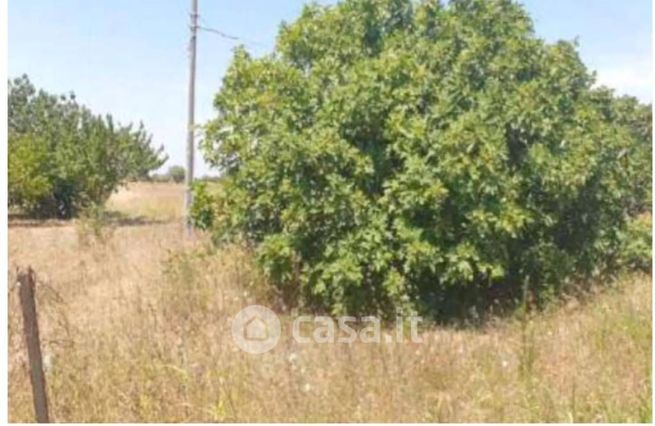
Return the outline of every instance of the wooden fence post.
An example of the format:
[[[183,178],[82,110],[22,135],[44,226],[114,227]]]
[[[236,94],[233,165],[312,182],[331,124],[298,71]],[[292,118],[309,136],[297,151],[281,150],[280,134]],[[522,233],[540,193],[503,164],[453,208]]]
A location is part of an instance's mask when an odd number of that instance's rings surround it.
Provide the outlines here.
[[[36,421],[40,423],[48,423],[49,419],[45,377],[44,373],[35,300],[35,283],[34,272],[29,266],[26,271],[18,271],[19,292],[24,324],[24,332],[30,367],[30,375]]]

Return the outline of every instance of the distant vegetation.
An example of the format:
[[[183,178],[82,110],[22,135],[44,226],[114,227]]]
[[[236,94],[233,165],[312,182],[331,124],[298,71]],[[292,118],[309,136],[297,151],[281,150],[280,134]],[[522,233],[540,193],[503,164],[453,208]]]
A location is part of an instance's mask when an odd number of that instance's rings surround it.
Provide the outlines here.
[[[296,22],[282,26],[274,54],[253,59],[244,49],[237,49],[215,102],[219,117],[210,123],[203,147],[207,160],[225,174],[220,190],[211,196],[205,191],[196,201],[197,223],[212,229],[216,242],[241,241],[253,249],[263,270],[289,303],[334,313],[407,312],[412,310],[444,317],[484,302],[556,294],[568,283],[626,265],[650,265],[649,228],[631,222],[651,207],[651,110],[632,98],[616,98],[609,89],[595,88],[593,75],[584,67],[572,42],[547,43],[536,36],[525,9],[512,0],[452,0],[445,6],[436,1],[386,0],[346,0],[335,6],[307,5]]]
[[[153,148],[150,136],[143,127],[125,126],[115,123],[110,115],[105,116],[95,115],[87,108],[77,103],[74,95],[53,95],[36,89],[26,75],[9,82],[8,119],[9,141],[9,205],[30,216],[44,217],[70,218],[89,207],[102,205],[121,182],[146,178],[151,171],[160,167],[167,160],[162,148]]]
[[[176,183],[180,183],[184,181],[185,177],[185,170],[183,167],[179,166],[171,166],[168,171],[168,175],[172,181]]]
[[[169,182],[180,183],[184,182],[185,176],[185,168],[178,165],[174,165],[169,167],[167,172],[162,174],[155,174],[149,179],[156,182]]]

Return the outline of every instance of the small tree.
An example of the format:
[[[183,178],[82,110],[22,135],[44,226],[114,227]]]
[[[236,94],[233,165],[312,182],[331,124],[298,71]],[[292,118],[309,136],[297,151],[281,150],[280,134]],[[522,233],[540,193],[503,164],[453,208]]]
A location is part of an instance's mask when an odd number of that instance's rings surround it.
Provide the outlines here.
[[[243,241],[253,248],[263,269],[290,302],[338,313],[420,311],[444,316],[491,297],[516,297],[527,282],[533,292],[556,291],[565,281],[616,265],[625,226],[631,216],[647,208],[650,195],[651,159],[650,108],[630,98],[615,98],[608,89],[594,89],[594,78],[580,60],[573,43],[548,44],[535,36],[531,20],[523,8],[511,0],[451,0],[446,7],[437,1],[383,0],[345,0],[335,6],[308,5],[295,23],[282,25],[274,54],[255,59],[238,48],[215,102],[218,113],[203,144],[206,159],[225,174],[222,189],[213,202],[216,217],[202,222],[211,224],[218,241]]]
[[[169,168],[167,173],[169,180],[170,180],[176,183],[180,183],[184,182],[185,178],[185,168],[181,166],[174,165]]]
[[[146,133],[144,127],[122,126],[115,123],[110,115],[103,117],[92,114],[88,109],[78,104],[74,96],[57,96],[36,90],[27,77],[27,75],[9,82],[9,112],[8,117],[9,139],[9,204],[33,216],[69,218],[75,215],[83,208],[104,202],[120,183],[128,179],[143,179],[151,171],[161,166],[166,160],[162,147],[156,149],[152,147],[151,136]]]

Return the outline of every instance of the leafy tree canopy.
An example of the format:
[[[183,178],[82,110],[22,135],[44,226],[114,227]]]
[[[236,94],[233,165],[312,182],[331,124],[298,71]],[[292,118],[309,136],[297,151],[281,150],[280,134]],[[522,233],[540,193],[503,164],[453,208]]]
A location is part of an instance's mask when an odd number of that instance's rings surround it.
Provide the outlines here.
[[[151,137],[141,124],[137,129],[133,125],[123,126],[116,124],[110,115],[104,117],[95,115],[87,108],[78,104],[74,95],[51,95],[41,90],[37,91],[26,75],[9,82],[8,119],[9,141],[9,204],[33,216],[67,218],[76,215],[80,210],[93,204],[102,204],[121,182],[127,179],[141,179],[147,177],[149,172],[160,167],[166,160],[162,146],[157,149],[152,146]]]
[[[294,23],[282,25],[273,54],[253,59],[243,48],[238,48],[214,104],[219,116],[209,124],[203,147],[206,158],[225,174],[220,193],[211,200],[215,217],[201,221],[212,225],[217,241],[241,240],[253,248],[264,271],[290,303],[337,313],[416,311],[446,316],[477,301],[500,295],[514,296],[526,284],[537,294],[556,289],[573,278],[589,275],[616,265],[627,220],[650,206],[651,111],[632,98],[616,98],[609,89],[594,87],[594,78],[581,61],[572,42],[546,43],[535,35],[530,17],[520,5],[510,0],[451,0],[446,6],[437,1],[385,0],[346,0],[334,6],[308,5]]]
[[[167,174],[170,180],[171,180],[176,183],[180,183],[184,181],[186,172],[184,167],[178,165],[174,165],[174,166],[169,167]]]

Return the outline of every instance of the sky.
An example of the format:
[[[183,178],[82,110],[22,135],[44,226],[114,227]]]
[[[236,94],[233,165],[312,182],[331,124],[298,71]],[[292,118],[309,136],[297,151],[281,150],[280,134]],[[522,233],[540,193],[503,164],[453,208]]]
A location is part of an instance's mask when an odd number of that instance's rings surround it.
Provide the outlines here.
[[[52,93],[75,93],[79,102],[99,113],[110,113],[123,124],[142,121],[153,136],[155,145],[163,144],[170,159],[164,167],[185,162],[188,67],[189,0],[10,0],[8,5],[9,27],[9,77],[27,74],[35,85]],[[621,94],[632,95],[647,103],[652,101],[651,83],[652,65],[651,0],[522,0],[534,20],[537,35],[549,41],[578,39],[580,56],[590,69],[596,71],[599,82],[615,89]],[[199,0],[200,24],[241,38],[253,54],[260,55],[272,51],[280,22],[293,21],[307,0]],[[196,122],[202,125],[215,116],[212,100],[220,88],[222,77],[230,62],[233,49],[238,43],[209,32],[200,32],[198,40],[196,102]],[[215,174],[203,161],[201,153],[196,153],[196,175]],[[333,3],[323,0],[318,3]]]

